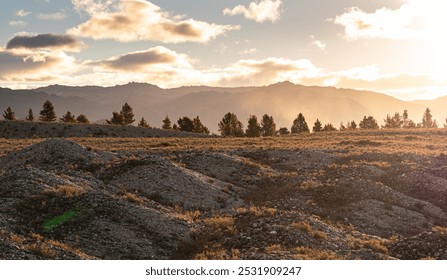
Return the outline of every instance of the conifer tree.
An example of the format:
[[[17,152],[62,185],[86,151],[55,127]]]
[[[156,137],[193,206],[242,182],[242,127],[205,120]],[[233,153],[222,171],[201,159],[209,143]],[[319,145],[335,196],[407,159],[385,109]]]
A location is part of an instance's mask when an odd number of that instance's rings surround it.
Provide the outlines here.
[[[301,114],[303,113],[299,113],[299,114],[295,120],[294,121],[292,126],[291,131],[292,134],[301,133],[306,133],[310,132],[310,131],[307,124],[305,120],[305,117]]]
[[[260,137],[261,135],[261,126],[258,121],[257,117],[254,115],[250,115],[250,117],[248,120],[248,125],[245,133],[247,137]]]
[[[75,123],[76,121],[76,119],[74,115],[69,111],[67,111],[67,113],[60,118],[60,122],[69,123]]]
[[[145,120],[143,116],[142,118],[138,124],[138,127],[143,128],[148,128],[150,127],[146,120]]]
[[[135,122],[133,110],[131,106],[126,102],[122,107],[122,109],[120,113],[123,115],[124,123],[124,125],[129,125]]]
[[[437,128],[438,126],[436,120],[433,120],[433,118],[431,112],[429,108],[428,107],[424,113],[422,121],[422,128]]]
[[[290,132],[287,127],[282,127],[278,130],[278,134],[281,135],[289,135],[290,133]]]
[[[376,120],[371,116],[368,117],[368,119],[365,115],[363,119],[359,124],[360,129],[371,130],[375,129],[379,129],[379,125],[378,125]]]
[[[177,120],[178,128],[180,131],[189,132],[193,132],[194,128],[194,125],[193,120],[186,116],[179,118],[178,122]]]
[[[210,132],[208,128],[202,124],[202,123],[200,119],[198,115],[197,117],[193,119],[193,132],[196,133],[205,134],[209,134]]]
[[[314,124],[313,129],[314,134],[316,132],[321,132],[322,130],[322,125],[320,121],[319,120],[318,118]]]
[[[122,113],[114,112],[112,114],[112,118],[110,120],[106,120],[108,124],[117,125],[125,125],[124,117]]]
[[[43,105],[43,109],[40,112],[39,120],[43,122],[53,122],[57,119],[53,104],[48,100],[46,101],[45,101]]]
[[[15,114],[10,107],[7,107],[7,108],[4,112],[3,116],[5,120],[7,120],[11,121],[16,120]]]
[[[337,130],[330,122],[329,124],[325,124],[325,125],[322,130],[322,131],[326,132],[337,131]]]
[[[235,114],[228,112],[219,123],[218,125],[219,131],[220,132],[222,136],[229,137],[243,137],[244,135],[243,126],[241,122],[240,122]]]
[[[163,121],[162,129],[168,130],[173,129],[172,126],[171,120],[170,120],[168,116],[167,115]]]
[[[276,134],[276,125],[274,121],[273,117],[266,114],[264,114],[262,119],[261,122],[261,135],[265,137],[269,137],[277,135]]]
[[[33,112],[31,108],[29,108],[28,115],[26,118],[26,121],[30,121],[30,122],[34,121],[34,116]]]
[[[76,120],[78,123],[82,123],[86,124],[90,123],[90,122],[87,117],[83,114],[80,114],[76,119]]]

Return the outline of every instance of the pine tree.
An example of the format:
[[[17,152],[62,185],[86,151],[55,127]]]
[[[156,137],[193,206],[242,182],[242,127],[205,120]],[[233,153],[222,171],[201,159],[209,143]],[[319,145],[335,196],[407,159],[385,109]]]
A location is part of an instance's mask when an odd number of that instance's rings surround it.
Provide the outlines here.
[[[208,128],[202,124],[202,123],[200,119],[198,115],[197,117],[193,119],[193,132],[196,133],[205,134],[209,134],[210,132]]]
[[[358,127],[355,121],[352,121],[348,123],[348,130],[357,130],[357,126]]]
[[[147,122],[144,118],[143,116],[142,118],[138,124],[138,127],[143,128],[150,128],[149,124]]]
[[[124,121],[124,125],[129,125],[135,122],[133,110],[131,106],[126,102],[122,107],[121,113],[123,116]]]
[[[248,125],[246,131],[246,136],[249,137],[260,137],[261,135],[261,126],[258,121],[257,117],[254,115],[250,115],[250,117],[248,120]]]
[[[80,114],[76,119],[76,120],[78,123],[82,123],[86,124],[90,123],[90,122],[87,117],[83,114]]]
[[[76,121],[76,119],[74,115],[69,111],[67,111],[67,113],[60,118],[60,122],[69,123],[75,123]]]
[[[307,124],[305,120],[305,117],[301,114],[303,113],[299,113],[299,114],[295,120],[294,121],[292,126],[291,131],[292,134],[301,133],[306,133],[310,132],[310,131]]]
[[[429,108],[428,107],[424,113],[422,121],[422,128],[437,128],[438,126],[436,120],[433,120],[433,118],[431,112]]]
[[[320,121],[319,120],[318,118],[314,124],[313,129],[314,134],[316,132],[321,132],[322,130],[322,125]]]
[[[371,116],[368,117],[368,119],[365,115],[363,119],[359,124],[360,129],[371,130],[375,129],[379,129],[379,125],[378,125],[376,120]]]
[[[290,132],[287,127],[283,127],[279,129],[278,132],[279,135],[289,135],[290,133]]]
[[[264,114],[261,123],[261,135],[265,137],[271,137],[276,135],[276,125],[274,121],[273,117],[266,114]]]
[[[243,126],[241,122],[240,122],[235,114],[228,112],[218,124],[219,130],[222,136],[231,137],[243,137],[244,135]]]
[[[337,131],[337,130],[330,122],[329,124],[325,124],[325,125],[322,130],[322,131],[326,132]]]
[[[29,108],[28,115],[26,118],[26,122],[27,121],[33,122],[34,120],[34,116],[33,112],[31,108]]]
[[[172,130],[179,130],[179,128],[177,124],[175,124],[172,126]]]
[[[339,130],[342,131],[348,130],[347,129],[342,121],[341,123],[340,121],[340,125]]]
[[[403,124],[403,119],[400,115],[400,114],[396,112],[394,116],[392,117],[388,114],[386,119],[384,119],[385,125],[382,126],[382,128],[390,129],[401,128]]]
[[[178,128],[180,131],[189,132],[193,132],[194,128],[194,125],[193,120],[192,120],[188,117],[185,116],[181,118],[180,117],[178,121],[177,120]]]
[[[16,120],[15,114],[10,107],[7,107],[7,108],[4,112],[3,116],[5,120],[7,120],[11,121]]]
[[[173,129],[172,126],[171,120],[170,120],[168,116],[167,115],[163,121],[162,129],[168,130]]]
[[[125,125],[124,117],[121,111],[120,113],[117,112],[113,112],[112,114],[112,118],[109,120],[107,120],[105,121],[109,124],[116,125]]]
[[[43,109],[40,112],[39,120],[43,122],[53,122],[57,119],[53,104],[48,100],[46,101],[45,101],[43,105]]]

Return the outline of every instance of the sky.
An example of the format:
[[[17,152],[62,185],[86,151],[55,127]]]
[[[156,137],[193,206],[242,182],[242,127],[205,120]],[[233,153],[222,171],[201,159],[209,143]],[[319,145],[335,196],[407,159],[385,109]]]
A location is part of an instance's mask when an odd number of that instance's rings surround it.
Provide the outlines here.
[[[447,94],[447,38],[445,34],[447,2],[435,0],[212,0],[15,0],[3,1],[0,13],[0,87],[21,88],[34,88],[53,84],[110,86],[132,82],[145,82],[168,88],[193,85],[224,86],[262,86],[284,81],[305,85],[330,86],[382,92],[403,100],[432,99]]]

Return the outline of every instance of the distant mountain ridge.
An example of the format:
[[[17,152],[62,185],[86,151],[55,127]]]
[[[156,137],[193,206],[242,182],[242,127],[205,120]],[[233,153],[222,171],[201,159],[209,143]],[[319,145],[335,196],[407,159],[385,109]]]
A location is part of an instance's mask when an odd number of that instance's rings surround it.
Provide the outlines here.
[[[211,131],[217,132],[217,125],[226,112],[234,112],[245,126],[250,115],[257,115],[259,119],[265,113],[273,116],[278,127],[290,127],[294,118],[302,112],[311,128],[317,118],[323,123],[331,123],[337,128],[341,122],[346,123],[353,120],[358,123],[364,116],[373,115],[381,125],[387,114],[402,113],[406,108],[412,120],[417,123],[421,121],[424,110],[429,107],[438,123],[442,124],[446,118],[447,97],[442,97],[435,100],[406,102],[381,93],[348,89],[339,89],[331,87],[306,86],[298,85],[288,82],[282,82],[267,86],[255,87],[239,87],[235,88],[200,86],[191,86],[169,89],[163,89],[155,85],[143,83],[132,83],[110,87],[92,86],[73,86],[53,85],[32,90],[13,90],[6,88],[0,88],[0,111],[9,106],[14,110],[18,118],[24,119],[29,107],[33,109],[35,116],[39,113],[45,100],[50,100],[54,104],[58,117],[69,110],[76,115],[85,114],[90,120],[94,121],[111,117],[113,111],[119,111],[124,103],[128,102],[133,108],[137,120],[144,116],[151,126],[161,127],[163,118],[168,115],[173,123],[180,117],[185,116],[193,117],[199,116],[204,124],[209,127]]]

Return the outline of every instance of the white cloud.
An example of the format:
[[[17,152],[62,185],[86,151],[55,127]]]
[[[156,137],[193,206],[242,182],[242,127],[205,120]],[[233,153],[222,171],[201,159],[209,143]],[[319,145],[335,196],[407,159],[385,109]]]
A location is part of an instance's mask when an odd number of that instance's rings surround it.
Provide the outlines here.
[[[445,1],[433,0],[402,0],[403,4],[397,9],[382,8],[370,13],[364,11],[357,7],[346,8],[346,12],[329,20],[344,27],[344,33],[347,39],[351,40],[381,38],[397,40],[420,39],[432,38],[433,36],[440,37],[447,22],[445,15],[447,4]]]
[[[240,28],[239,26],[227,25],[220,25],[192,19],[186,19],[182,16],[174,16],[148,1],[140,0],[127,1],[123,0],[118,1],[72,0],[73,5],[78,11],[87,13],[90,19],[84,23],[68,30],[68,33],[76,36],[89,37],[96,39],[112,39],[123,42],[136,41],[158,41],[166,43],[197,42],[205,43],[231,30],[236,30]]]
[[[249,48],[251,49],[246,49],[239,52],[240,55],[244,55],[256,53],[258,50],[255,48]]]
[[[62,20],[66,18],[66,16],[65,12],[55,12],[57,13],[45,14],[38,14],[37,17],[38,19],[43,20],[49,20],[58,21]]]
[[[323,51],[327,51],[326,50],[327,45],[323,42],[319,40],[313,35],[311,37],[312,42],[311,42],[310,46],[313,46]]]
[[[234,16],[237,15],[244,15],[245,18],[256,21],[256,22],[261,23],[267,21],[275,22],[279,20],[281,16],[282,0],[262,0],[260,1],[252,2],[247,6],[239,5],[233,8],[226,8],[223,12],[224,15]]]
[[[24,10],[25,9],[20,9],[20,10],[16,12],[16,16],[21,17],[25,17],[31,14],[32,13]]]
[[[9,26],[16,27],[23,27],[27,26],[27,23],[23,21],[11,21],[7,24],[9,24]]]

